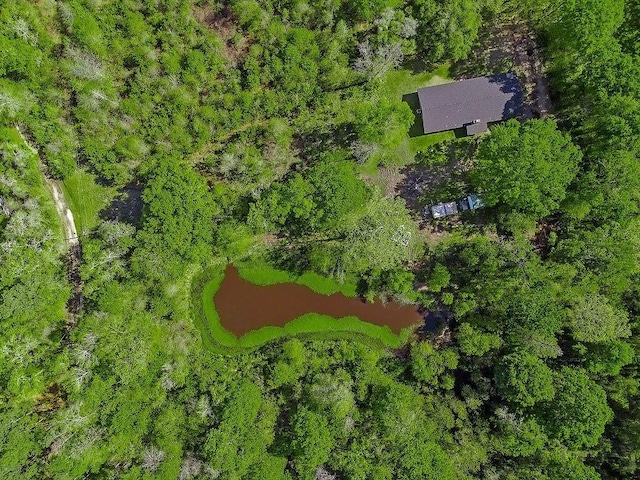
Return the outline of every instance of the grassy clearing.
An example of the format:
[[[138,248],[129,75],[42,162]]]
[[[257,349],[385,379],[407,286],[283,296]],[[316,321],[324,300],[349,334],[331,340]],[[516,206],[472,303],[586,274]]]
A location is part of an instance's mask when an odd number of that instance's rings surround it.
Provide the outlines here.
[[[416,72],[414,68],[404,68],[390,72],[384,80],[382,91],[391,98],[396,99],[404,95],[414,93],[420,88],[445,83],[452,81],[449,64],[444,64],[430,72]]]
[[[390,72],[382,83],[381,93],[392,100],[401,99],[408,103],[414,113],[419,107],[417,92],[419,88],[436,85],[452,81],[449,64],[445,64],[430,72],[417,71],[418,66],[408,67]],[[388,163],[401,167],[408,165],[414,162],[417,153],[425,150],[430,146],[443,141],[454,139],[456,135],[452,132],[445,132],[428,135],[423,135],[422,119],[416,114],[414,122],[406,138],[396,147],[389,151],[381,152],[380,157],[387,159]],[[377,165],[380,159],[377,155],[363,167],[364,172],[370,175],[374,175],[377,169]]]
[[[98,215],[101,210],[105,208],[116,194],[115,189],[102,186],[96,183],[95,176],[79,169],[62,182],[63,190],[69,206],[73,213],[77,231],[81,236],[88,233],[99,225],[100,219]]]
[[[329,316],[312,313],[306,314],[293,320],[282,327],[266,326],[250,332],[239,338],[224,328],[214,304],[213,299],[224,278],[224,266],[208,267],[193,279],[191,294],[191,310],[195,325],[200,332],[205,347],[219,354],[238,354],[247,353],[271,341],[292,337],[325,340],[345,339],[363,342],[374,348],[397,348],[408,341],[412,328],[406,328],[398,336],[387,326],[383,327],[364,322],[354,316],[337,319]],[[295,281],[311,288],[318,293],[328,294],[338,292],[355,294],[355,287],[346,287],[332,280],[309,272],[297,277],[288,272],[275,269],[266,265],[241,264],[237,266],[242,277],[259,285],[271,285],[277,283]]]
[[[454,131],[444,131],[446,132],[432,133],[434,134],[424,135],[420,136],[409,139],[409,146],[411,153],[415,156],[419,152],[426,151],[430,146],[446,141],[451,140],[455,140],[455,135]]]
[[[290,272],[277,269],[269,265],[263,260],[253,258],[249,261],[235,263],[242,278],[254,284],[266,286],[281,283],[297,283],[306,286],[317,293],[324,295],[328,295],[339,292],[346,296],[352,297],[356,297],[356,284],[341,283],[334,279],[322,276],[313,272],[306,272],[300,275]]]

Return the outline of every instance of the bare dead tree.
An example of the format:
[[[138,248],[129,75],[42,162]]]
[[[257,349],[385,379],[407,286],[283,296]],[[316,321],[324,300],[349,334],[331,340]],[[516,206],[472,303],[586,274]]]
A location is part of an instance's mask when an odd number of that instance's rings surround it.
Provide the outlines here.
[[[368,40],[358,44],[359,57],[354,61],[354,69],[359,73],[367,77],[369,81],[373,80],[392,68],[398,67],[402,62],[404,58],[402,47],[399,43],[393,43],[386,45],[382,45],[374,49]]]
[[[142,462],[142,468],[146,470],[151,472],[155,472],[159,467],[165,457],[165,452],[155,447],[152,447],[144,452]]]

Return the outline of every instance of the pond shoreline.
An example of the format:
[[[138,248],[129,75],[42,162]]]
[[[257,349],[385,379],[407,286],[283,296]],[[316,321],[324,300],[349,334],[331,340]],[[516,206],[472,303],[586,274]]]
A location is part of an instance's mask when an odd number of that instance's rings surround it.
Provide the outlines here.
[[[322,339],[347,339],[366,343],[377,348],[398,348],[406,343],[420,321],[400,330],[398,334],[394,333],[390,327],[377,325],[363,321],[353,315],[338,318],[311,312],[301,315],[280,326],[264,326],[250,331],[238,337],[224,327],[214,303],[214,298],[224,280],[224,265],[204,269],[192,282],[191,299],[192,315],[196,326],[200,332],[204,345],[211,350],[221,354],[247,353],[256,349],[271,341],[292,337]],[[245,280],[255,285],[276,285],[282,283],[292,283],[305,286],[320,294],[327,295],[338,292],[343,294],[352,292],[351,296],[355,298],[355,286],[342,285],[333,280],[314,274],[303,274],[301,283],[289,272],[278,270],[266,265],[237,263],[238,273]]]

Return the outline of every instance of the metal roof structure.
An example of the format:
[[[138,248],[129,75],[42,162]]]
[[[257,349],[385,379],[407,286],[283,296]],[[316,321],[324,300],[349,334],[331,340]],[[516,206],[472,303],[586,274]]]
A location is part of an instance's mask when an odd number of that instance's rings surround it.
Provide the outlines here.
[[[451,202],[444,203],[444,208],[447,216],[457,214],[458,210],[457,205],[455,201]]]
[[[486,77],[479,77],[418,89],[418,94],[424,131],[425,134],[438,132],[465,127],[468,135],[480,133],[486,130],[488,123],[517,117],[522,114],[524,97],[521,85],[515,73],[510,72]]]
[[[447,215],[444,204],[440,203],[431,207],[431,213],[434,219],[445,217]]]
[[[476,194],[471,194],[460,201],[460,206],[463,211],[471,210],[475,210],[481,208],[485,206],[484,200]]]

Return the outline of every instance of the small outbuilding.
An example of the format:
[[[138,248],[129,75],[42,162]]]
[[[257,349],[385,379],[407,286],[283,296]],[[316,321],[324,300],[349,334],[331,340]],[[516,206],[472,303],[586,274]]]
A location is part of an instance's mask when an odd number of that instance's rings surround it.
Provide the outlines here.
[[[433,205],[431,208],[431,214],[434,219],[441,218],[445,217],[447,214],[445,209],[445,205],[442,203],[438,203],[440,204]]]
[[[467,135],[474,135],[482,133],[487,130],[489,123],[496,122],[518,117],[523,114],[524,102],[524,94],[520,83],[515,73],[509,72],[501,74],[483,77],[477,77],[419,89],[418,93],[424,133],[428,134],[461,128],[465,129]]]
[[[465,211],[470,210],[474,210],[485,206],[483,199],[476,194],[471,194],[460,201],[461,210]]]
[[[447,202],[439,203],[430,207],[431,209],[425,208],[424,215],[426,219],[430,211],[432,218],[436,219],[445,217],[457,214],[458,210],[457,204],[454,200],[454,202]]]
[[[454,201],[455,202],[450,202],[444,203],[444,206],[445,212],[447,216],[452,215],[458,214],[458,210],[456,202]]]

